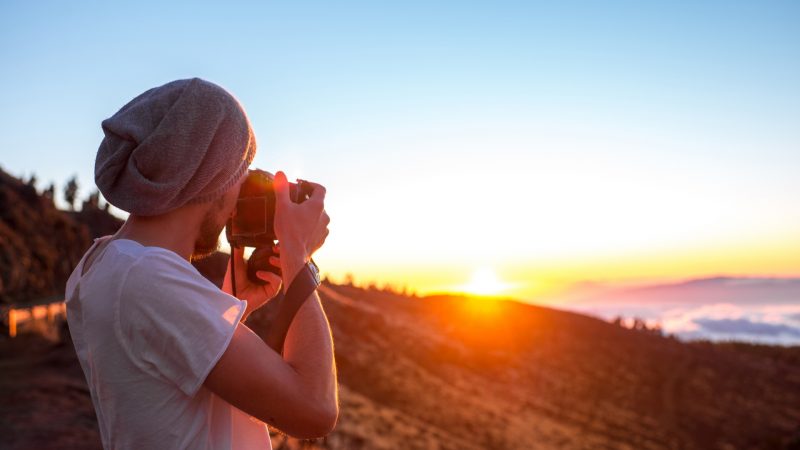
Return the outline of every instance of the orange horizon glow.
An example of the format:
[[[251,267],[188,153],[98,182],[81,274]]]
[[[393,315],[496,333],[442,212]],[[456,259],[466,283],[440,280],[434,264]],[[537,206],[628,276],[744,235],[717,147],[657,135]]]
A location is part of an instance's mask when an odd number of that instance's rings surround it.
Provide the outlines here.
[[[501,281],[493,269],[485,266],[474,270],[469,282],[454,288],[454,292],[462,292],[466,294],[478,296],[497,296],[509,290],[512,286],[508,283]]]
[[[761,242],[740,242],[738,246],[717,245],[657,252],[645,250],[620,254],[579,255],[546,260],[524,259],[493,264],[491,269],[484,265],[477,269],[467,262],[450,263],[435,261],[417,264],[408,264],[401,261],[381,264],[346,264],[347,269],[340,269],[344,264],[324,257],[315,258],[327,267],[323,272],[335,282],[341,282],[350,274],[357,285],[389,286],[421,295],[445,294],[495,297],[499,296],[537,303],[564,304],[569,302],[572,294],[591,284],[620,287],[676,282],[690,279],[722,276],[787,278],[800,276],[800,238],[765,240]]]

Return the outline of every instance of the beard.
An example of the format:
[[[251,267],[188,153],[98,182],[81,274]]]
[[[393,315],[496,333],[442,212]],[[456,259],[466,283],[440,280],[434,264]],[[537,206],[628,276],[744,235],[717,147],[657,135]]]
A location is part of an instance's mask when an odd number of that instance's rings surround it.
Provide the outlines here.
[[[213,210],[207,212],[204,217],[201,224],[199,234],[195,242],[193,252],[191,256],[191,261],[203,259],[215,253],[220,247],[219,237],[225,225],[224,221],[220,224],[217,223],[217,218]]]

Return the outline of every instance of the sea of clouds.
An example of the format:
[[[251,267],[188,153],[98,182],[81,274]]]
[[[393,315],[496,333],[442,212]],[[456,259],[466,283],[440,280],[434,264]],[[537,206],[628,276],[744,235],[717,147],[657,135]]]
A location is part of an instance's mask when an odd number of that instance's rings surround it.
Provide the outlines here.
[[[783,345],[800,345],[800,279],[738,278],[712,278],[667,285],[650,286],[642,288],[609,291],[588,295],[579,301],[571,302],[566,309],[597,316],[609,320],[622,316],[624,323],[630,323],[635,318],[641,318],[650,326],[659,325],[665,334],[672,334],[681,339],[690,340],[706,339],[716,341],[726,341],[730,340]]]

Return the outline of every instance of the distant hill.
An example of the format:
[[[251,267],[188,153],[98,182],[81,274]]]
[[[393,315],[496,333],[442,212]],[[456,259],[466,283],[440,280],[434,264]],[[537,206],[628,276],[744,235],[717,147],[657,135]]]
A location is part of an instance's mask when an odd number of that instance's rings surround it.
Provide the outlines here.
[[[36,188],[0,170],[0,303],[22,303],[62,295],[65,284],[71,272],[91,243],[91,238],[102,234],[113,233],[123,222],[102,210],[88,208],[76,213],[62,211],[56,208],[51,197],[38,193]]]
[[[643,449],[788,448],[800,444],[800,349],[737,344],[686,343],[649,333],[626,329],[587,316],[509,301],[485,308],[468,299],[448,296],[417,299],[345,286],[327,285],[320,291],[333,328],[338,368],[343,392],[342,418],[334,436],[337,448],[440,448],[444,449],[619,448]]]
[[[633,288],[613,289],[596,292],[588,292],[579,299],[574,299],[574,303],[588,304],[592,303],[605,304],[612,303],[623,304],[628,303],[643,304],[674,304],[678,305],[695,304],[728,303],[739,305],[768,304],[782,304],[795,305],[800,304],[800,278],[727,277],[712,277],[689,280],[675,283],[642,286]]]
[[[666,332],[675,334],[684,339],[710,339],[720,341],[733,340],[788,345],[800,345],[800,278],[726,277],[711,277],[666,284],[658,284],[628,288],[613,288],[591,287],[561,304],[564,308],[583,313],[600,316],[609,320],[621,316],[629,318],[638,317],[651,322],[660,324]]]

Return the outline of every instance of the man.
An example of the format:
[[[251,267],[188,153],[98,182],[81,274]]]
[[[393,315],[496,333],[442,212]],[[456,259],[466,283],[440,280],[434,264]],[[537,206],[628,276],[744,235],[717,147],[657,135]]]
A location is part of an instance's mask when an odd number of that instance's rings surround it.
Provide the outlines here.
[[[287,177],[280,171],[275,175],[276,203],[275,228],[279,243],[269,263],[281,268],[284,280],[269,272],[257,272],[266,285],[249,283],[241,249],[234,252],[238,298],[232,296],[230,268],[221,290],[198,273],[189,261],[216,250],[219,236],[233,208],[257,146],[246,112],[230,93],[210,82],[196,78],[171,82],[140,94],[102,124],[105,136],[96,155],[95,182],[109,203],[131,214],[117,234],[97,239],[71,275],[66,288],[68,326],[95,405],[104,449],[231,449],[272,448],[265,422],[297,438],[314,438],[331,432],[339,415],[336,373],[330,328],[316,292],[303,302],[286,336],[282,357],[242,323],[245,317],[275,296],[283,284],[284,293],[326,239],[329,219],[324,210],[325,189],[316,183],[311,197],[300,205],[290,201]]]

